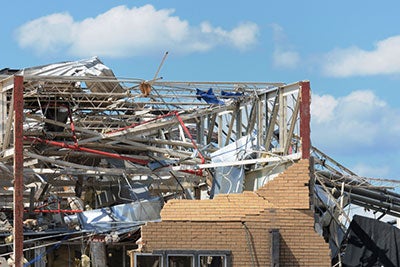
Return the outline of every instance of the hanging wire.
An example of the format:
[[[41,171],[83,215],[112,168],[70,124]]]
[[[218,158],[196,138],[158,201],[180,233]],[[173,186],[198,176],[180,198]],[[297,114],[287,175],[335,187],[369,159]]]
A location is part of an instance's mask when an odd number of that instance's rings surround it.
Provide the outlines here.
[[[252,240],[251,234],[249,229],[247,225],[246,226],[246,222],[242,222],[242,225],[245,231],[246,239],[247,244],[249,252],[251,259],[252,265],[253,267],[257,266],[256,263],[256,261],[254,253],[254,246]]]

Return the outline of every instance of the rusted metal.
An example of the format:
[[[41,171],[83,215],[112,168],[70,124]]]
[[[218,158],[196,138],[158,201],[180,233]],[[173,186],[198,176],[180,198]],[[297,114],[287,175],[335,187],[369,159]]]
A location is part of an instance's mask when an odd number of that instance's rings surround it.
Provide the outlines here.
[[[309,81],[303,81],[299,83],[301,88],[300,93],[300,131],[302,158],[307,160],[310,156],[311,142],[310,133],[310,120],[311,116],[310,109],[311,102],[310,83]]]
[[[42,143],[47,145],[52,146],[63,148],[67,148],[72,150],[85,152],[100,155],[107,157],[124,160],[144,165],[148,164],[148,160],[143,160],[136,158],[125,156],[119,154],[107,152],[80,146],[76,145],[72,145],[62,142],[47,140],[35,137],[23,137],[23,139],[32,141],[34,143]]]
[[[23,196],[24,189],[23,176],[23,165],[24,161],[23,150],[23,110],[24,106],[23,91],[23,76],[15,76],[14,79],[14,169],[14,192],[13,199],[14,203],[13,214],[13,249],[15,261],[15,266],[22,267],[24,258],[23,251],[23,242],[24,238],[23,227],[23,215],[24,211]]]
[[[24,185],[15,186],[15,194],[22,193],[28,184],[36,187],[37,192],[45,192],[37,198],[31,198],[30,213],[32,217],[45,215],[54,227],[75,227],[76,219],[67,220],[68,225],[57,218],[67,215],[72,218],[85,210],[86,192],[90,196],[93,184],[99,192],[98,198],[103,200],[88,206],[95,209],[111,206],[113,200],[124,201],[135,199],[120,194],[132,183],[138,184],[153,194],[162,194],[167,202],[171,197],[207,198],[207,191],[211,191],[216,168],[240,168],[245,170],[243,179],[247,181],[246,190],[255,190],[269,180],[267,176],[276,175],[274,166],[282,166],[299,160],[303,146],[303,157],[310,146],[309,126],[309,86],[308,82],[296,82],[291,84],[239,82],[161,82],[156,78],[147,82],[151,85],[151,90],[145,98],[140,92],[140,80],[127,80],[114,77],[87,77],[74,75],[87,67],[86,65],[70,71],[74,76],[55,75],[51,76],[34,75],[39,69],[24,70],[24,77],[16,78],[15,87],[24,86],[23,92],[11,94],[10,86],[2,87],[3,110],[6,115],[2,124],[7,126],[0,129],[0,145],[4,150],[0,158],[4,166],[0,171],[7,186],[12,186],[12,164],[16,163],[15,173],[24,170]],[[213,153],[231,144],[232,150],[228,154],[237,154],[234,158],[220,162],[213,162]],[[13,94],[17,101],[25,101],[14,109],[20,112],[16,119],[15,127],[23,123],[24,133],[12,127],[13,109]],[[42,203],[49,203],[53,196],[60,197],[62,205],[41,208]],[[15,147],[11,147],[7,140],[11,140],[15,129]],[[243,136],[246,141],[244,146],[234,146]],[[3,200],[4,206],[11,211],[13,203]],[[17,219],[16,226],[23,226],[21,213]],[[24,203],[22,195],[13,204]],[[199,92],[209,92],[203,97]],[[304,113],[308,118],[301,121]],[[16,153],[12,162],[12,156],[15,148]],[[19,237],[23,239],[22,230]]]

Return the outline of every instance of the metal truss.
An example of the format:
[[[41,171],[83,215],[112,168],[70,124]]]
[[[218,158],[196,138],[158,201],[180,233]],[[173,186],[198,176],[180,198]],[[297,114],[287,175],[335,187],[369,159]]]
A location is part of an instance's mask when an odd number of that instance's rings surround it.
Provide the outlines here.
[[[0,178],[2,199],[0,203],[3,210],[12,210],[14,214],[14,249],[16,258],[23,258],[23,213],[76,213],[84,211],[72,207],[71,200],[92,188],[103,198],[99,198],[100,205],[113,205],[108,198],[113,188],[118,187],[118,197],[126,201],[121,194],[123,182],[132,188],[132,183],[139,183],[147,187],[152,196],[161,196],[165,201],[171,197],[201,198],[201,193],[211,189],[216,167],[240,167],[247,172],[244,183],[244,190],[255,190],[296,160],[309,157],[310,149],[310,87],[308,81],[286,85],[281,83],[239,82],[167,82],[156,80],[149,82],[133,79],[118,79],[113,76],[71,76],[55,75],[49,76],[24,74],[13,76],[0,76],[1,97],[0,106]],[[252,144],[239,159],[217,163],[212,161],[212,153],[229,146],[234,146],[245,136]],[[242,153],[241,148],[235,148],[237,153]],[[57,217],[52,216],[54,225]],[[48,200],[57,199],[56,203]]]
[[[209,154],[236,141],[243,136],[253,134],[256,139],[255,159],[250,163],[257,167],[289,155],[300,155],[302,146],[300,129],[301,89],[304,85],[310,86],[307,81],[288,85],[277,83],[178,82],[154,82],[151,86],[151,93],[146,96],[139,90],[141,82],[136,80],[95,77],[71,77],[27,76],[23,78],[24,123],[24,174],[27,182],[37,181],[36,175],[44,175],[59,185],[64,181],[70,184],[64,177],[70,175],[103,175],[118,176],[125,173],[132,177],[155,175],[164,178],[152,181],[163,183],[175,177],[197,183],[204,182],[208,176],[206,171],[199,175],[198,170],[211,168]],[[1,162],[9,171],[13,163],[12,151],[13,121],[13,87],[10,78],[3,80],[2,97],[2,114],[0,142],[3,149]],[[211,104],[204,101],[196,92],[211,89],[221,103]],[[120,167],[112,166],[105,160],[111,158],[121,161]],[[148,167],[150,162],[162,162],[162,166],[155,170]],[[2,184],[10,186],[12,180],[2,179]],[[237,95],[222,96],[223,92]]]

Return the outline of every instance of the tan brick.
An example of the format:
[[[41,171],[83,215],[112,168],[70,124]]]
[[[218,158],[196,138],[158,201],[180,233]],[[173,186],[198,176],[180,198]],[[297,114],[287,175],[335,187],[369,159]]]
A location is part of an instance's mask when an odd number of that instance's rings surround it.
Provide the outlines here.
[[[251,260],[246,232],[242,222],[246,223],[250,233],[257,262],[261,266],[270,266],[270,240],[269,229],[274,228],[279,229],[281,236],[280,258],[282,266],[330,266],[330,252],[328,246],[321,237],[316,234],[313,227],[314,222],[313,213],[309,208],[309,194],[308,187],[304,185],[309,182],[309,165],[308,160],[302,160],[291,166],[284,172],[255,192],[245,192],[241,194],[219,195],[213,200],[172,200],[167,203],[161,213],[162,223],[148,223],[142,227],[142,238],[145,245],[144,250],[148,252],[157,249],[176,249],[191,250],[196,249],[219,250],[232,250],[232,266],[251,266]]]

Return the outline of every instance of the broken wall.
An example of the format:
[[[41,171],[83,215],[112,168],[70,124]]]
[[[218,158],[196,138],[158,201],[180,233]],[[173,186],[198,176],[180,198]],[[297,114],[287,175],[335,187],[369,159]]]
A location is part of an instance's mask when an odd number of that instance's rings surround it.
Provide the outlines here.
[[[279,249],[279,263],[283,266],[330,266],[330,251],[328,245],[314,230],[314,222],[313,213],[310,209],[308,183],[310,179],[308,160],[300,160],[262,188],[254,192],[246,191],[241,194],[218,195],[214,200],[172,200],[167,203],[161,213],[162,223],[148,223],[142,227],[142,252],[151,253],[155,251],[170,250],[202,250],[231,251],[231,266],[266,266],[271,265],[271,256],[272,244],[270,231],[275,228],[280,232]]]

